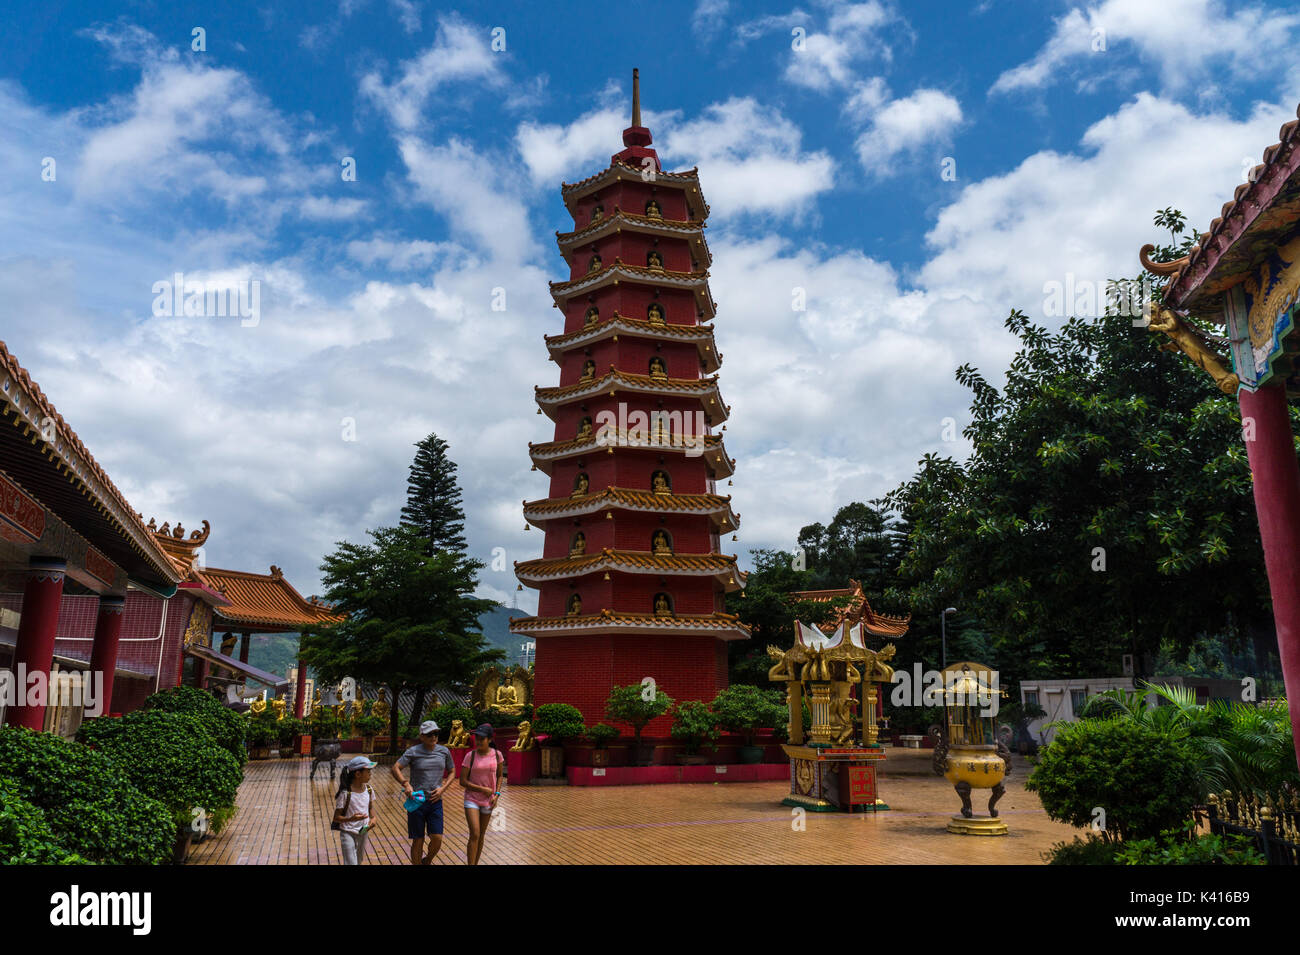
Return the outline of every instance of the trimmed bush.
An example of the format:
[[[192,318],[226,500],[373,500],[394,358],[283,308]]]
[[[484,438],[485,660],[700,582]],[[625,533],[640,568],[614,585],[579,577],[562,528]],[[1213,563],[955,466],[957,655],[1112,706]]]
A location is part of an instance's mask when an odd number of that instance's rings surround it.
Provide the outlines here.
[[[1037,793],[1049,817],[1081,828],[1092,825],[1096,808],[1105,812],[1104,840],[1153,838],[1164,830],[1181,827],[1188,818],[1200,792],[1196,756],[1186,744],[1154,730],[1129,722],[1113,720],[1087,720],[1059,725],[1054,741],[1040,752],[1039,763],[1026,781],[1026,788]]]
[[[536,717],[533,723],[533,732],[549,736],[548,742],[560,742],[579,738],[585,734],[585,726],[582,713],[574,706],[564,703],[550,703],[536,707]]]
[[[698,701],[686,701],[675,704],[673,712],[673,721],[670,731],[671,737],[683,744],[685,753],[689,755],[695,755],[702,746],[711,750],[716,748],[716,744],[720,735],[717,725],[717,718],[706,703]]]
[[[784,726],[788,724],[788,711],[783,701],[784,694],[778,690],[766,689],[746,684],[733,684],[717,694],[710,706],[721,729],[743,735],[746,746],[753,746],[757,729]]]
[[[158,864],[170,859],[177,830],[170,811],[160,801],[139,791],[105,754],[57,736],[14,727],[0,727],[0,777],[12,783],[9,791],[19,800],[39,810],[56,845],[62,850],[105,864]],[[40,832],[29,828],[35,823],[28,814],[23,825],[11,823],[11,832]],[[32,848],[39,855],[46,850]]]
[[[206,818],[215,814],[226,815],[234,807],[236,792],[242,780],[242,767],[236,759],[207,735],[200,720],[188,714],[143,710],[118,718],[100,718],[83,725],[77,737],[97,749],[137,788],[159,800],[169,809],[175,826],[190,826],[195,819],[195,810],[201,810]]]
[[[89,860],[66,850],[59,844],[42,811],[19,796],[17,784],[12,780],[2,780],[0,784],[0,865],[32,864],[36,865],[91,864]]]
[[[242,766],[247,760],[245,727],[247,722],[240,714],[225,706],[209,693],[187,686],[179,686],[151,695],[145,701],[143,709],[187,714],[197,717],[217,744],[232,754]]]
[[[1062,842],[1057,843],[1048,851],[1041,854],[1044,859],[1050,865],[1119,865],[1116,857],[1117,843],[1090,836],[1086,838],[1075,837],[1070,843]]]
[[[428,709],[424,715],[425,720],[433,720],[438,724],[442,738],[446,739],[454,720],[460,720],[467,731],[472,731],[477,725],[474,712],[468,707],[452,704],[443,704]]]
[[[1197,836],[1194,829],[1173,829],[1162,832],[1158,838],[1134,840],[1117,847],[1116,858],[1123,865],[1266,865],[1266,861],[1251,838],[1238,835],[1219,835],[1209,834]]]

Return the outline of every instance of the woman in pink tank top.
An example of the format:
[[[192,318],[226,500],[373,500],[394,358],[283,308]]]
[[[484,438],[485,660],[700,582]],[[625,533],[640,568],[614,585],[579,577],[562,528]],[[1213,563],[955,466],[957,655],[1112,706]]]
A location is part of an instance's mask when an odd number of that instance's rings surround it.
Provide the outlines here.
[[[466,851],[468,865],[477,865],[482,851],[488,822],[501,794],[505,760],[504,755],[492,746],[493,728],[485,722],[474,730],[475,746],[466,755],[462,764],[460,783],[464,791],[464,807],[469,833]]]

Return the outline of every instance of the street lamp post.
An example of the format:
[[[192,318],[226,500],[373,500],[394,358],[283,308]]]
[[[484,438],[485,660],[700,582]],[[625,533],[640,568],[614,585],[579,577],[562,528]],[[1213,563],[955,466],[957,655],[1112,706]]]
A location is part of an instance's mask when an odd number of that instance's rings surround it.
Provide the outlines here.
[[[943,610],[941,614],[941,636],[942,644],[941,669],[946,668],[946,616],[951,613],[956,613],[957,611],[955,607],[950,607]]]

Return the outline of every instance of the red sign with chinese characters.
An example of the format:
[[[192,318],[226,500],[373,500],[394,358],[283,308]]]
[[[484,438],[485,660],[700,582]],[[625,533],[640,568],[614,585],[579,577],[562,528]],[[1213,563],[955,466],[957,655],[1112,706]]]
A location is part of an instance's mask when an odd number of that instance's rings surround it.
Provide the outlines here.
[[[875,766],[848,766],[849,796],[849,804],[854,805],[866,804],[874,806],[877,797]]]
[[[37,542],[42,537],[45,527],[45,513],[41,505],[0,473],[0,535],[10,540],[21,542]]]

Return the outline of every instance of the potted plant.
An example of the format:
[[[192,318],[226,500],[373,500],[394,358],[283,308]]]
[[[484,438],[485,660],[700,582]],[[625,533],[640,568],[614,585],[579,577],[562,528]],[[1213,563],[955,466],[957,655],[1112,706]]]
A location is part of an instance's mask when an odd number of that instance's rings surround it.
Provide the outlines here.
[[[621,735],[618,729],[605,723],[598,723],[587,729],[586,735],[595,747],[592,753],[592,765],[600,767],[608,766],[610,753],[606,746]]]
[[[262,719],[255,719],[250,721],[246,735],[251,759],[258,760],[269,758],[272,742],[277,739],[273,721]]]
[[[711,750],[715,749],[719,734],[716,717],[705,703],[698,701],[685,701],[674,706],[674,719],[670,732],[671,737],[682,743],[683,752],[677,755],[678,762],[690,765],[704,764],[707,758],[699,752],[702,746]]]
[[[653,759],[653,747],[643,746],[641,736],[643,729],[650,721],[667,713],[673,704],[672,698],[655,686],[647,686],[638,683],[612,689],[606,704],[606,715],[609,719],[625,723],[633,727],[635,740],[633,759],[635,765],[649,765]]]
[[[740,750],[741,763],[758,763],[762,761],[763,748],[754,744],[758,728],[779,725],[786,715],[784,706],[778,701],[779,691],[766,690],[752,685],[737,684],[730,686],[719,693],[710,706],[717,719],[719,727],[742,736],[744,742]]]
[[[287,715],[277,721],[276,726],[277,739],[280,747],[279,754],[281,758],[289,758],[295,755],[294,745],[296,738],[302,731],[302,721]]]
[[[542,774],[555,779],[563,774],[564,764],[563,745],[566,740],[582,737],[585,730],[582,713],[575,707],[564,702],[538,705],[533,726],[541,744]]]
[[[382,718],[369,714],[355,718],[353,725],[355,730],[363,738],[363,751],[368,752],[373,751],[375,744],[375,737],[384,731],[386,724]]]

